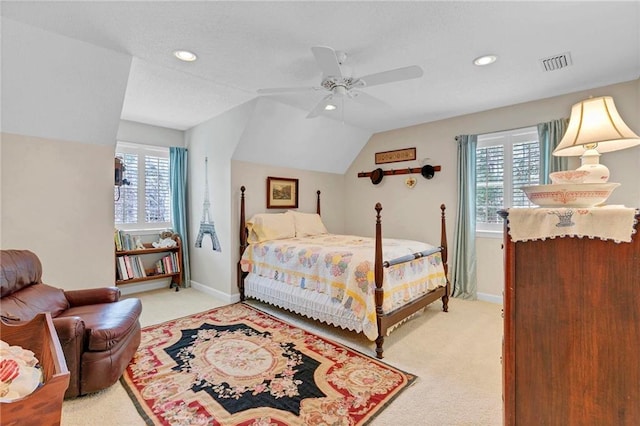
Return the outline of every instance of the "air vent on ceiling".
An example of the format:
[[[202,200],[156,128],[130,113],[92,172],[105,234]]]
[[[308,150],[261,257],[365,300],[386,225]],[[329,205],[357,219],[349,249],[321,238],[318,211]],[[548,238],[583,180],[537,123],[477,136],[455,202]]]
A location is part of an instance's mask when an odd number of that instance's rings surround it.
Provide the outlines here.
[[[566,53],[559,54],[549,57],[541,59],[540,62],[544,71],[551,71],[561,69],[572,65],[571,56],[569,52],[564,52]]]

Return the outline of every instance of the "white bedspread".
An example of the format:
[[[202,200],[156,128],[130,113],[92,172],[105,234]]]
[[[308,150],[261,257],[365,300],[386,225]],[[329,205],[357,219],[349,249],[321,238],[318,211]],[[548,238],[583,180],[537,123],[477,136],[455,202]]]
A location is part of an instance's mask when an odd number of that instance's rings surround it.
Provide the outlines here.
[[[309,237],[274,240],[250,245],[243,255],[241,262],[243,271],[279,282],[295,288],[303,289],[310,299],[318,299],[314,294],[321,294],[338,303],[353,314],[353,318],[362,323],[362,331],[371,341],[377,337],[377,331],[374,294],[375,289],[374,274],[374,239],[347,235],[324,234]],[[384,288],[383,311],[389,312],[438,287],[447,285],[440,252],[428,256],[384,268]],[[409,240],[383,239],[383,260],[389,260],[435,248],[428,244]]]

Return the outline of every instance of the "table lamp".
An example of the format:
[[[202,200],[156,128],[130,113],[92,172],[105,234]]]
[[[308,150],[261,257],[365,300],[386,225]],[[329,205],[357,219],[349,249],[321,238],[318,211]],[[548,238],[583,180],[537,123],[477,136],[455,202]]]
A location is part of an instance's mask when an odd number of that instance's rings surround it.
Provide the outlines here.
[[[576,156],[581,155],[581,166],[577,170],[590,172],[584,178],[583,183],[607,182],[609,175],[609,171],[607,167],[599,163],[599,158],[601,153],[609,152],[629,148],[640,144],[640,137],[631,130],[624,122],[617,111],[612,97],[608,96],[589,98],[573,105],[567,130],[559,144],[553,152],[554,156]]]

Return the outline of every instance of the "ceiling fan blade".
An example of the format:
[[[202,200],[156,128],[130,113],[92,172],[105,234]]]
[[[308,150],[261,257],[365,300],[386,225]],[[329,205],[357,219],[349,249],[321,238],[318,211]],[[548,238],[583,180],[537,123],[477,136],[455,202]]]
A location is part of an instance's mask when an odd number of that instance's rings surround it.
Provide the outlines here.
[[[315,87],[290,87],[288,88],[276,88],[258,89],[256,93],[263,94],[270,94],[287,93],[300,92],[312,90],[320,90]]]
[[[325,107],[333,100],[333,94],[329,94],[322,99],[306,117],[307,118],[314,118],[316,117],[325,111]]]
[[[421,67],[415,65],[372,74],[365,76],[359,78],[359,81],[364,83],[366,87],[394,82],[422,77],[423,75],[423,71]]]
[[[388,108],[391,106],[380,99],[370,95],[361,91],[354,90],[350,90],[348,94],[349,98],[350,98],[359,103],[363,105],[375,107],[381,107]]]
[[[335,52],[332,48],[324,46],[313,46],[311,49],[318,64],[323,74],[323,79],[329,77],[342,78],[342,72]]]

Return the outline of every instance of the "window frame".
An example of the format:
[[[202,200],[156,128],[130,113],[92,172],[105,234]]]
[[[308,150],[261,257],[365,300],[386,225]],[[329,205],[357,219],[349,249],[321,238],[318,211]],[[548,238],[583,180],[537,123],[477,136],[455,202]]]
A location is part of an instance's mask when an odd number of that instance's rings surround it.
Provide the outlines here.
[[[477,135],[476,152],[480,148],[485,148],[493,146],[503,146],[503,169],[504,191],[503,196],[504,204],[503,208],[511,208],[513,197],[513,148],[515,144],[530,142],[534,139],[538,147],[540,146],[538,132],[536,126],[528,126],[526,127]],[[479,222],[476,216],[476,237],[503,238],[504,227],[503,223],[487,223]],[[539,161],[542,161],[541,155]]]
[[[114,200],[114,224],[115,228],[128,231],[160,231],[172,228],[172,218],[167,222],[153,222],[149,223],[145,222],[146,212],[146,199],[145,188],[146,178],[145,162],[144,160],[145,156],[151,156],[170,159],[169,147],[141,144],[121,141],[117,141],[115,150],[116,156],[120,153],[133,154],[138,155],[138,189],[137,187],[138,195],[137,205],[138,213],[138,218],[136,223],[116,223],[115,216],[115,197]],[[171,210],[169,214],[171,217]]]

